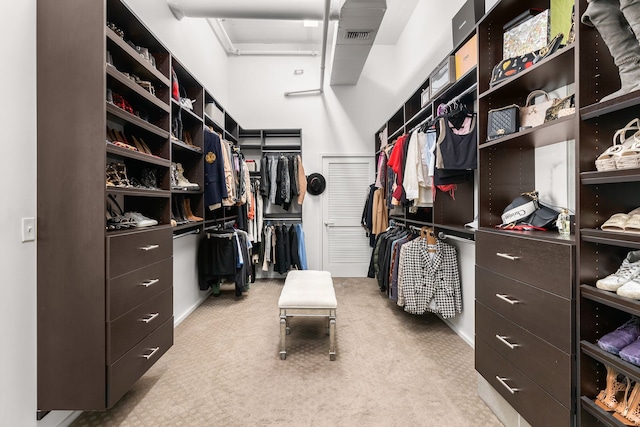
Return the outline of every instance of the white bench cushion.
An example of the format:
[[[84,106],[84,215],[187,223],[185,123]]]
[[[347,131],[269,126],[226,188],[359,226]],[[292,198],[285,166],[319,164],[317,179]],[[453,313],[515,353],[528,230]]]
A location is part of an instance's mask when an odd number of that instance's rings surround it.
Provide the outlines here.
[[[326,271],[306,270],[292,270],[288,274],[278,302],[279,308],[322,308],[333,309],[337,308],[337,301],[330,273]]]

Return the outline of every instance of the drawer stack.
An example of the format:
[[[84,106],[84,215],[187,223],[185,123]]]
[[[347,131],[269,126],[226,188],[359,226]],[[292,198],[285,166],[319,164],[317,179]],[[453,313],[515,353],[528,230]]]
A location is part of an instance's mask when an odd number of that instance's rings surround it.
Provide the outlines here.
[[[477,371],[533,426],[572,426],[574,400],[572,394],[574,371],[573,319],[574,315],[573,270],[574,246],[570,243],[509,235],[503,232],[479,231],[476,235],[476,335],[475,363]]]
[[[107,237],[108,274],[107,285],[107,347],[106,358],[108,383],[107,406],[114,404],[167,350],[173,344],[172,230],[168,228],[153,230],[141,231]]]

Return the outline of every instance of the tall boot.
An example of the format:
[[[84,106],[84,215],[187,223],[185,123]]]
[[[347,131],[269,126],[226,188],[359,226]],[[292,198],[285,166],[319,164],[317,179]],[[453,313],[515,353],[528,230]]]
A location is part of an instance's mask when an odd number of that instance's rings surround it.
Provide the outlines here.
[[[189,197],[185,197],[184,202],[184,206],[186,217],[189,220],[193,221],[198,222],[203,220],[203,218],[195,216],[193,213],[191,209],[190,202],[191,199]]]
[[[640,89],[640,45],[634,33],[629,29],[629,25],[621,9],[621,3],[617,0],[593,0],[588,3],[587,9],[581,18],[582,23],[596,28],[607,46],[619,71],[621,83],[621,89],[602,98],[602,102]],[[624,3],[638,3],[629,0]]]
[[[627,22],[633,31],[635,35],[637,40],[640,41],[640,0],[619,0],[620,4],[620,9]]]

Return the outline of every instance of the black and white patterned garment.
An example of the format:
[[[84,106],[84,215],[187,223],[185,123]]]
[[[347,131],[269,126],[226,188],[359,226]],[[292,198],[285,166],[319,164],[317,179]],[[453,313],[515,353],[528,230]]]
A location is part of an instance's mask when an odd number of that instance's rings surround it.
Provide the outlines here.
[[[402,287],[401,293],[404,300],[404,310],[412,314],[421,315],[428,311],[440,314],[444,318],[452,318],[462,311],[462,303],[461,288],[456,249],[452,246],[439,240],[435,246],[435,253],[429,253],[429,249],[426,239],[419,238],[403,245],[403,261],[400,266],[398,287]]]

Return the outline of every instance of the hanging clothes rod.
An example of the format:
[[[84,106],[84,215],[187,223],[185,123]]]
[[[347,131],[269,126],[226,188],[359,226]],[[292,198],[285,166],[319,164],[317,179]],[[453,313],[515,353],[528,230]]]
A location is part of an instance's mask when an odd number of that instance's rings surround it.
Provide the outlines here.
[[[423,120],[415,126],[408,132],[406,133],[410,134],[414,132],[414,131],[418,129],[424,124],[433,119],[433,115],[430,115],[430,116]]]
[[[204,231],[213,230],[215,229],[228,228],[234,225],[235,224],[235,220],[231,220],[229,221],[225,221],[224,223],[220,224],[216,224],[205,228]]]
[[[293,222],[295,221],[302,222],[302,218],[291,218],[273,217],[263,217],[263,221],[268,222],[268,221],[281,222]]]
[[[438,234],[438,239],[442,240],[446,240],[450,239],[451,240],[458,241],[466,243],[475,243],[474,239],[466,238],[454,235],[450,235],[440,231]]]
[[[294,153],[298,154],[301,153],[301,150],[299,149],[283,150],[272,150],[264,149],[266,150],[262,150],[263,154],[269,154],[288,153]]]
[[[194,229],[196,230],[189,231],[187,232],[174,235],[173,234],[173,239],[175,239],[189,235],[195,234],[199,234],[200,233],[200,229]]]
[[[460,101],[460,99],[469,94],[477,89],[477,83],[474,83],[474,84],[458,95],[449,101],[448,101],[446,105],[449,106],[455,103],[456,102]]]

